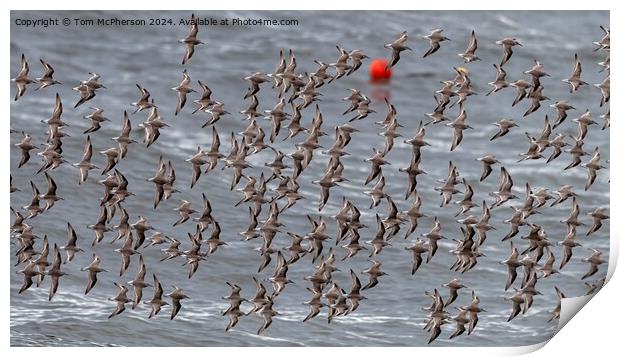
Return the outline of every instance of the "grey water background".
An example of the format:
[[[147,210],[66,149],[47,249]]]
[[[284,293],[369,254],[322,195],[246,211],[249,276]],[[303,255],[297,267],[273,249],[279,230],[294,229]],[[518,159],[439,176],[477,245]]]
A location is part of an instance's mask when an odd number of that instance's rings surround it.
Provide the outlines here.
[[[425,346],[430,334],[422,330],[429,299],[423,292],[436,288],[446,297],[448,291],[440,285],[458,277],[477,293],[484,309],[474,334],[447,340],[455,327],[447,323],[434,346],[507,346],[535,344],[551,337],[558,322],[546,323],[557,301],[553,286],[557,285],[569,296],[582,296],[587,289],[580,279],[589,266],[579,260],[590,255],[587,247],[603,249],[608,259],[609,239],[608,221],[593,237],[584,237],[591,220],[585,213],[597,207],[609,207],[609,170],[601,170],[593,187],[585,194],[586,168],[562,169],[572,160],[566,152],[548,166],[541,160],[516,163],[518,153],[527,151],[526,131],[538,136],[545,115],[556,118],[549,104],[564,98],[576,108],[555,132],[577,135],[577,125],[569,120],[590,109],[596,120],[608,107],[599,108],[600,90],[585,85],[572,95],[561,79],[570,76],[575,51],[581,56],[584,81],[599,84],[605,75],[595,63],[605,60],[603,51],[593,52],[593,42],[603,35],[598,25],[609,26],[609,12],[447,11],[349,12],[327,11],[196,11],[198,17],[299,19],[299,26],[200,27],[199,38],[205,42],[185,67],[180,64],[185,48],[176,41],[188,34],[187,26],[26,28],[15,26],[15,18],[75,17],[88,18],[189,18],[191,12],[12,12],[11,17],[11,78],[19,71],[19,57],[24,52],[30,64],[32,78],[40,75],[39,57],[52,64],[62,85],[35,92],[33,84],[18,102],[11,99],[11,128],[31,133],[38,146],[45,142],[45,125],[39,121],[51,116],[56,91],[60,93],[65,109],[62,119],[70,124],[63,145],[65,158],[71,163],[81,160],[89,105],[102,107],[110,121],[92,136],[95,164],[103,168],[105,158],[97,152],[117,144],[110,138],[119,134],[123,110],[134,111],[129,104],[138,99],[137,82],[152,93],[169,128],[164,129],[158,141],[148,151],[142,143],[130,145],[128,156],[116,166],[129,178],[129,189],[137,195],[124,202],[132,223],[142,214],[159,230],[182,241],[181,249],[190,247],[187,234],[196,228],[189,222],[172,229],[178,215],[173,210],[184,198],[200,210],[202,192],[206,193],[223,230],[221,238],[228,243],[202,263],[191,281],[180,258],[160,263],[160,246],[142,249],[149,281],[155,272],[167,292],[176,284],[190,296],[176,318],[170,322],[168,306],[156,318],[148,320],[148,306],[141,305],[108,321],[107,315],[114,310],[115,282],[127,283],[138,269],[135,255],[129,270],[119,279],[120,256],[113,251],[121,242],[107,243],[117,234],[111,231],[95,249],[108,273],[99,274],[99,283],[87,297],[83,293],[88,275],[79,269],[90,263],[93,232],[85,228],[96,221],[102,186],[98,183],[100,170],[92,170],[87,183],[78,186],[78,170],[66,163],[51,173],[63,198],[52,210],[29,221],[38,236],[48,235],[51,244],[65,245],[67,220],[77,229],[78,245],[87,250],[62,268],[67,272],[53,301],[47,302],[48,282],[17,295],[22,279],[11,253],[11,345],[41,346]],[[371,58],[390,57],[383,45],[394,40],[406,29],[413,52],[404,52],[388,87],[375,88],[368,81],[368,59],[360,70],[321,88],[320,106],[329,135],[319,141],[327,149],[333,142],[334,126],[345,123],[353,115],[342,117],[349,88],[357,88],[370,95],[387,90],[403,127],[385,166],[386,189],[402,211],[411,207],[403,198],[408,179],[396,169],[407,165],[411,157],[410,147],[401,141],[413,136],[421,119],[434,109],[433,92],[454,75],[452,67],[464,65],[457,55],[465,50],[472,28],[477,32],[479,62],[468,64],[474,89],[483,95],[496,75],[491,63],[499,63],[503,51],[494,41],[515,36],[523,43],[505,66],[510,81],[530,77],[523,74],[537,58],[551,76],[542,80],[549,100],[535,113],[522,119],[530,101],[510,107],[516,91],[509,87],[491,96],[472,96],[465,102],[470,126],[459,148],[449,153],[452,130],[442,125],[428,127],[427,140],[433,145],[423,149],[421,167],[429,173],[419,177],[417,191],[424,197],[422,211],[430,217],[420,219],[416,233],[405,242],[401,232],[378,257],[387,273],[354,313],[327,324],[325,311],[307,323],[301,322],[309,310],[301,303],[310,299],[303,278],[314,270],[309,256],[291,266],[288,277],[294,281],[277,298],[274,308],[281,313],[261,337],[255,333],[263,321],[257,316],[243,317],[234,329],[225,333],[228,318],[220,314],[226,307],[227,281],[239,282],[247,299],[254,295],[253,275],[265,279],[272,275],[275,263],[257,275],[259,240],[243,242],[237,234],[247,226],[247,206],[233,207],[241,194],[229,191],[231,172],[218,169],[201,177],[194,189],[190,190],[191,166],[183,160],[194,154],[197,146],[210,147],[212,130],[200,129],[208,114],[190,115],[197,94],[190,94],[185,109],[175,118],[176,94],[169,89],[178,84],[186,67],[198,91],[197,79],[206,82],[231,113],[216,124],[222,139],[221,153],[228,153],[230,132],[241,132],[247,123],[238,112],[247,106],[242,99],[246,86],[243,77],[257,71],[268,73],[276,68],[279,50],[295,49],[298,73],[315,71],[314,58],[333,63],[339,57],[335,46],[364,50]],[[567,183],[575,186],[585,226],[578,229],[578,239],[585,247],[575,249],[573,259],[560,273],[539,281],[538,287],[542,292],[529,312],[506,324],[512,306],[504,289],[506,269],[497,262],[509,256],[509,243],[500,241],[510,228],[502,223],[512,212],[508,204],[493,211],[491,223],[499,229],[489,232],[478,266],[464,274],[451,272],[453,240],[440,241],[436,257],[411,277],[411,255],[403,249],[417,236],[430,230],[433,216],[439,216],[445,237],[461,239],[454,203],[440,210],[441,197],[432,189],[447,173],[449,159],[456,163],[461,175],[473,185],[478,205],[498,186],[499,164],[484,182],[477,181],[483,168],[475,158],[494,153],[512,175],[516,193],[523,198],[525,183],[554,190]],[[386,215],[385,201],[376,209],[367,209],[370,201],[363,183],[370,166],[362,161],[384,145],[375,122],[385,118],[385,104],[377,98],[371,105],[378,112],[353,125],[362,131],[354,134],[343,161],[348,182],[331,189],[331,198],[322,213],[332,237],[336,226],[331,216],[338,211],[343,194],[362,210],[362,220],[371,228],[361,231],[362,240],[370,240],[376,231],[375,214]],[[321,177],[329,158],[316,152],[310,167],[300,176],[301,192],[306,198],[279,217],[286,225],[272,246],[281,248],[291,243],[284,231],[306,234],[311,228],[305,215],[318,216],[319,187],[309,183]],[[27,206],[30,198],[29,179],[45,191],[44,175],[35,175],[40,163],[36,155],[19,170],[19,151],[11,145],[11,173],[21,192],[11,193],[11,207]],[[174,162],[179,192],[152,210],[153,185],[143,181],[154,174],[160,154]],[[549,209],[548,205],[528,220],[544,227],[553,243],[564,239],[570,202]],[[71,89],[91,71],[98,72],[108,89],[99,90],[95,98],[77,109],[72,108],[78,97]],[[370,265],[363,252],[339,264],[333,278],[347,291],[350,287],[349,269],[353,267],[364,284],[366,276],[360,273]],[[600,145],[602,160],[609,160],[609,131],[591,125],[584,150],[591,152]],[[429,43],[421,37],[439,26],[452,41],[442,43],[438,52],[422,60]],[[504,117],[516,120],[520,126],[495,142],[488,142],[496,127],[491,124]],[[272,153],[268,149],[248,159],[255,167],[245,172],[253,176],[271,172],[262,164],[272,160]],[[269,109],[276,103],[276,92],[265,83],[259,93],[260,110]],[[144,112],[131,116],[134,139],[143,139],[139,125],[148,114]],[[464,289],[449,310],[470,303],[470,289]],[[275,146],[290,154],[295,149],[282,133]],[[307,127],[315,111],[312,106],[302,111],[302,123]],[[522,251],[528,242],[518,238],[528,232],[524,228],[513,240]],[[588,282],[605,276],[606,263]],[[562,254],[561,246],[552,247],[559,264]],[[347,252],[344,248],[334,247],[338,260]],[[145,288],[143,301],[152,298],[152,288]],[[450,119],[457,115],[457,107],[445,111]],[[11,144],[19,142],[20,134],[11,134]],[[268,133],[269,121],[258,121]],[[302,133],[293,142],[305,139]],[[470,212],[479,216],[479,207]]]

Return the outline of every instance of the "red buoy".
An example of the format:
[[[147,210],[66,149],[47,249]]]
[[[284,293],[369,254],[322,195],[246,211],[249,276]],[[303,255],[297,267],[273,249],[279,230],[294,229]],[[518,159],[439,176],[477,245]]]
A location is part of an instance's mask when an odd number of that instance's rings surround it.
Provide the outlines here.
[[[390,79],[392,72],[390,68],[387,68],[389,62],[385,59],[379,58],[381,59],[375,59],[370,63],[369,70],[369,74],[372,82],[386,82]]]

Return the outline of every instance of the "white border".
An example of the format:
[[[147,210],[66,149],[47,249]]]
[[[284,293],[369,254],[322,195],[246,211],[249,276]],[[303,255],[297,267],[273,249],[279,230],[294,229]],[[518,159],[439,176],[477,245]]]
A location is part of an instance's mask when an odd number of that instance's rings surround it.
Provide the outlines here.
[[[485,356],[515,355],[533,352],[537,356],[575,355],[600,351],[613,351],[616,347],[617,337],[617,320],[620,316],[616,298],[620,293],[620,283],[618,279],[609,281],[616,267],[618,256],[618,225],[612,217],[610,221],[611,246],[610,267],[607,278],[608,284],[553,338],[546,344],[512,348],[435,348],[431,350],[424,348],[389,348],[390,355],[411,355],[417,353],[430,353],[434,355]],[[543,4],[539,1],[525,0],[506,2],[444,0],[440,2],[407,2],[384,0],[379,2],[344,0],[322,3],[307,1],[289,1],[260,2],[260,10],[303,10],[318,9],[341,10],[407,9],[414,10],[605,10],[611,10],[610,27],[615,28],[617,17],[614,9],[618,3],[610,1],[590,0],[586,2],[548,2]],[[177,0],[173,2],[154,0],[131,4],[126,1],[110,0],[103,2],[93,2],[57,0],[56,1],[2,2],[0,18],[2,25],[2,35],[7,50],[1,60],[5,75],[2,93],[4,98],[9,98],[10,10],[106,9],[145,10],[146,4],[152,9],[172,10],[191,9],[197,7],[215,10],[244,9],[257,9],[256,2],[232,0],[204,3]],[[363,356],[379,352],[379,348],[280,348],[211,348],[207,351],[199,348],[176,348],[174,352],[170,349],[125,348],[113,350],[115,354],[201,354],[207,353],[211,355],[230,354],[264,353],[275,356],[286,355],[293,353],[300,356],[313,355],[317,353],[349,353]],[[10,314],[9,289],[3,289],[2,299],[4,326],[1,338],[4,352],[10,354],[16,353],[73,356],[83,356],[85,352],[92,356],[107,356],[111,352],[107,349],[85,348],[10,348]],[[9,167],[9,107],[5,99],[0,132],[5,140],[0,157],[0,167]],[[2,217],[3,227],[9,227],[9,195],[5,190],[1,190],[4,213]],[[613,198],[620,197],[617,187],[611,186],[610,214],[614,217],[613,213],[618,211],[618,204]],[[0,286],[9,286],[10,263],[4,261],[4,273],[0,275]],[[7,238],[0,246],[0,256],[8,257],[10,253]],[[611,126],[611,138],[618,138],[618,123]],[[0,187],[9,186],[8,175],[0,176]],[[611,139],[610,152],[611,157],[620,147]],[[610,167],[612,180],[618,177],[616,164]],[[616,94],[617,82],[612,80],[612,91]],[[611,55],[612,62],[617,62],[617,52]]]

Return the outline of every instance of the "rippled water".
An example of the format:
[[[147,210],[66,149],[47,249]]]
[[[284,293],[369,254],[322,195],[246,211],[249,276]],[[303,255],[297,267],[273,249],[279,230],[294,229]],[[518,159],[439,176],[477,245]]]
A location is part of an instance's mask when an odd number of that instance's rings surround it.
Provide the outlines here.
[[[138,144],[131,145],[128,156],[116,166],[126,175],[135,194],[124,203],[133,223],[139,215],[146,216],[157,229],[183,241],[182,247],[189,247],[186,232],[194,230],[190,223],[171,228],[178,216],[172,210],[184,198],[200,209],[202,192],[207,194],[223,230],[222,239],[228,243],[203,263],[190,281],[180,259],[159,263],[160,249],[143,248],[149,278],[155,272],[167,293],[173,284],[182,287],[192,300],[185,300],[178,316],[171,322],[166,307],[158,317],[149,321],[147,305],[107,320],[115,305],[107,300],[117,293],[113,283],[130,281],[137,268],[137,259],[121,279],[117,274],[120,258],[113,250],[120,244],[107,244],[114,234],[107,234],[104,242],[94,248],[110,273],[100,273],[98,285],[87,297],[82,294],[87,278],[79,269],[90,263],[90,243],[94,234],[85,226],[96,221],[102,186],[96,183],[99,171],[91,171],[89,181],[78,187],[78,170],[66,164],[52,173],[65,200],[30,222],[39,236],[48,235],[51,244],[65,245],[67,220],[76,228],[80,245],[89,249],[62,268],[68,272],[52,302],[47,302],[47,282],[18,296],[22,275],[11,273],[11,344],[54,346],[99,345],[150,346],[309,346],[426,345],[429,335],[421,329],[430,300],[423,293],[457,277],[479,294],[484,312],[473,335],[447,340],[454,327],[447,325],[435,346],[497,346],[534,344],[550,337],[557,323],[546,322],[557,301],[553,287],[558,284],[568,296],[580,296],[587,290],[580,278],[588,267],[579,260],[590,255],[586,247],[602,248],[608,257],[609,231],[607,222],[592,238],[584,238],[587,227],[577,230],[584,248],[575,249],[573,260],[559,274],[538,282],[541,292],[529,313],[505,324],[511,307],[503,290],[506,274],[498,261],[508,256],[508,242],[499,242],[509,228],[500,222],[512,214],[508,205],[493,211],[492,222],[499,230],[490,232],[477,268],[463,275],[451,272],[453,241],[442,242],[432,262],[410,276],[411,258],[401,234],[378,257],[390,275],[382,277],[378,286],[364,293],[368,298],[355,312],[328,325],[324,313],[303,325],[308,308],[300,303],[310,298],[303,278],[313,270],[308,257],[291,266],[288,277],[294,281],[276,300],[275,309],[282,313],[262,336],[254,334],[262,322],[258,316],[244,317],[231,332],[223,331],[229,319],[220,315],[227,305],[221,298],[229,292],[225,280],[240,283],[244,298],[255,294],[251,275],[268,278],[274,266],[255,274],[260,260],[255,250],[259,241],[240,242],[237,233],[246,229],[247,207],[232,207],[240,194],[228,191],[231,172],[217,170],[201,177],[196,187],[190,191],[191,166],[183,161],[193,154],[197,145],[210,146],[210,130],[199,129],[207,115],[190,115],[191,103],[175,118],[176,95],[170,90],[181,79],[183,47],[175,41],[187,35],[187,27],[20,28],[13,24],[17,17],[169,17],[176,20],[191,15],[185,12],[89,12],[85,13],[11,12],[11,75],[18,72],[20,53],[27,54],[33,78],[40,73],[39,58],[43,58],[55,67],[57,79],[66,84],[35,92],[32,86],[20,101],[11,103],[11,127],[31,133],[37,145],[45,142],[44,125],[39,121],[50,116],[57,90],[66,104],[63,119],[71,125],[64,130],[72,136],[63,141],[66,159],[72,163],[81,159],[88,105],[101,106],[112,121],[91,136],[95,152],[112,146],[122,124],[122,112],[138,97],[135,82],[149,89],[169,127],[163,130],[160,138],[149,150]],[[389,86],[378,90],[367,83],[367,61],[359,71],[322,88],[321,108],[330,136],[321,138],[324,148],[333,144],[333,127],[348,120],[341,115],[347,104],[339,100],[348,94],[347,87],[373,94],[386,90],[397,108],[402,137],[411,138],[424,114],[435,108],[431,93],[454,74],[452,68],[463,64],[457,54],[465,50],[471,28],[477,31],[481,61],[468,65],[475,90],[484,94],[496,74],[491,64],[500,60],[502,48],[493,42],[512,35],[523,43],[505,67],[510,81],[522,78],[536,57],[551,76],[543,81],[549,101],[530,117],[520,118],[529,104],[527,99],[512,109],[514,91],[508,88],[490,97],[472,96],[465,102],[470,126],[457,151],[450,153],[451,128],[440,126],[428,127],[427,140],[433,145],[424,149],[422,166],[429,174],[419,177],[418,191],[424,198],[423,213],[439,216],[446,237],[461,239],[455,206],[439,209],[441,199],[432,188],[447,172],[449,159],[456,163],[461,175],[472,183],[478,204],[499,184],[499,166],[485,182],[477,182],[482,167],[473,159],[493,152],[512,174],[516,193],[523,197],[525,183],[554,190],[567,183],[576,186],[584,222],[591,222],[585,214],[596,207],[609,207],[609,170],[601,170],[594,187],[585,194],[586,169],[561,170],[571,160],[566,153],[547,166],[541,161],[516,163],[517,153],[528,150],[524,131],[538,135],[545,114],[556,117],[549,104],[563,98],[577,108],[568,117],[573,118],[590,108],[595,119],[607,110],[599,108],[599,90],[587,85],[572,95],[561,79],[570,76],[575,51],[583,62],[583,80],[598,84],[604,77],[596,63],[604,60],[604,53],[592,51],[601,34],[599,25],[609,25],[609,12],[267,12],[229,11],[196,13],[201,16],[299,19],[299,27],[201,27],[199,35],[208,45],[199,47],[187,67],[193,81],[205,81],[232,114],[244,108],[245,76],[255,71],[270,72],[276,67],[279,49],[296,50],[299,71],[314,71],[313,58],[333,63],[338,55],[335,45],[362,49],[372,58],[389,56],[383,44],[392,41],[402,30],[408,30],[413,53],[404,53]],[[330,201],[322,212],[333,236],[336,223],[329,217],[336,213],[343,194],[358,206],[369,229],[361,232],[363,241],[374,236],[374,214],[386,215],[386,202],[371,210],[363,182],[370,167],[362,160],[370,156],[372,147],[382,147],[383,141],[374,122],[385,118],[385,104],[375,99],[376,113],[355,125],[360,129],[346,149],[351,155],[344,158],[345,176],[352,181],[332,189]],[[310,167],[300,176],[301,192],[306,198],[280,216],[286,230],[302,234],[310,230],[305,214],[317,215],[319,189],[309,182],[319,178],[329,159],[317,153]],[[143,181],[155,172],[159,155],[175,162],[179,192],[152,211],[153,186]],[[410,206],[403,199],[407,181],[396,169],[407,166],[411,149],[399,139],[387,158],[392,165],[384,168],[388,191],[402,210]],[[19,152],[11,147],[11,171],[16,185],[23,190],[11,195],[11,206],[20,207],[30,203],[29,179],[45,190],[44,176],[34,174],[40,165],[35,154],[28,165],[18,170]],[[528,220],[544,227],[553,243],[563,239],[566,229],[560,221],[569,215],[569,203],[554,209],[546,208]],[[71,109],[78,96],[70,87],[87,78],[90,70],[101,74],[105,88],[87,105]],[[349,290],[349,267],[359,273],[369,265],[362,253],[339,264],[333,279]],[[222,152],[227,153],[229,132],[241,132],[246,124],[239,113],[225,117],[216,125],[222,136]],[[443,43],[440,51],[426,59],[420,59],[429,44],[420,37],[439,26],[452,41]],[[589,132],[585,149],[590,152],[600,145],[603,160],[609,159],[609,132],[594,126]],[[488,142],[495,128],[491,123],[505,117],[516,119],[521,127],[495,142]],[[270,109],[275,103],[275,93],[266,84],[259,93],[260,109]],[[264,162],[272,161],[271,153],[265,151],[249,158],[255,168],[246,172],[258,176]],[[140,113],[132,117],[135,138],[143,138],[137,126],[147,115]],[[433,218],[420,219],[417,234],[429,231]],[[577,126],[568,120],[557,130],[576,135]],[[469,290],[463,290],[454,307],[470,303]],[[279,233],[273,247],[288,246],[289,238]],[[308,123],[315,112],[311,107],[303,111],[302,123]],[[275,145],[288,153],[294,151],[290,141]],[[94,154],[94,164],[104,165],[103,155]],[[514,241],[523,250],[528,243],[515,237]],[[455,107],[445,113],[450,118],[457,116]],[[11,134],[11,144],[19,142],[19,134]],[[553,248],[559,263],[562,247]],[[344,248],[335,248],[339,259],[345,254]],[[153,290],[146,288],[144,297],[149,300]],[[606,264],[593,279],[604,276]]]

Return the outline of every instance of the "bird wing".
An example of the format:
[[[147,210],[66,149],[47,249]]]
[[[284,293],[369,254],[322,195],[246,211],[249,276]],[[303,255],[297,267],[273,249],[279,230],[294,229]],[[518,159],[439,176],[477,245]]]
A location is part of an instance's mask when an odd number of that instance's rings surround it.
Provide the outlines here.
[[[172,309],[171,316],[171,321],[177,315],[181,308],[180,300],[176,299],[173,299]]]
[[[394,49],[392,49],[391,58],[390,62],[389,63],[388,68],[393,67],[400,59],[400,50]]]

